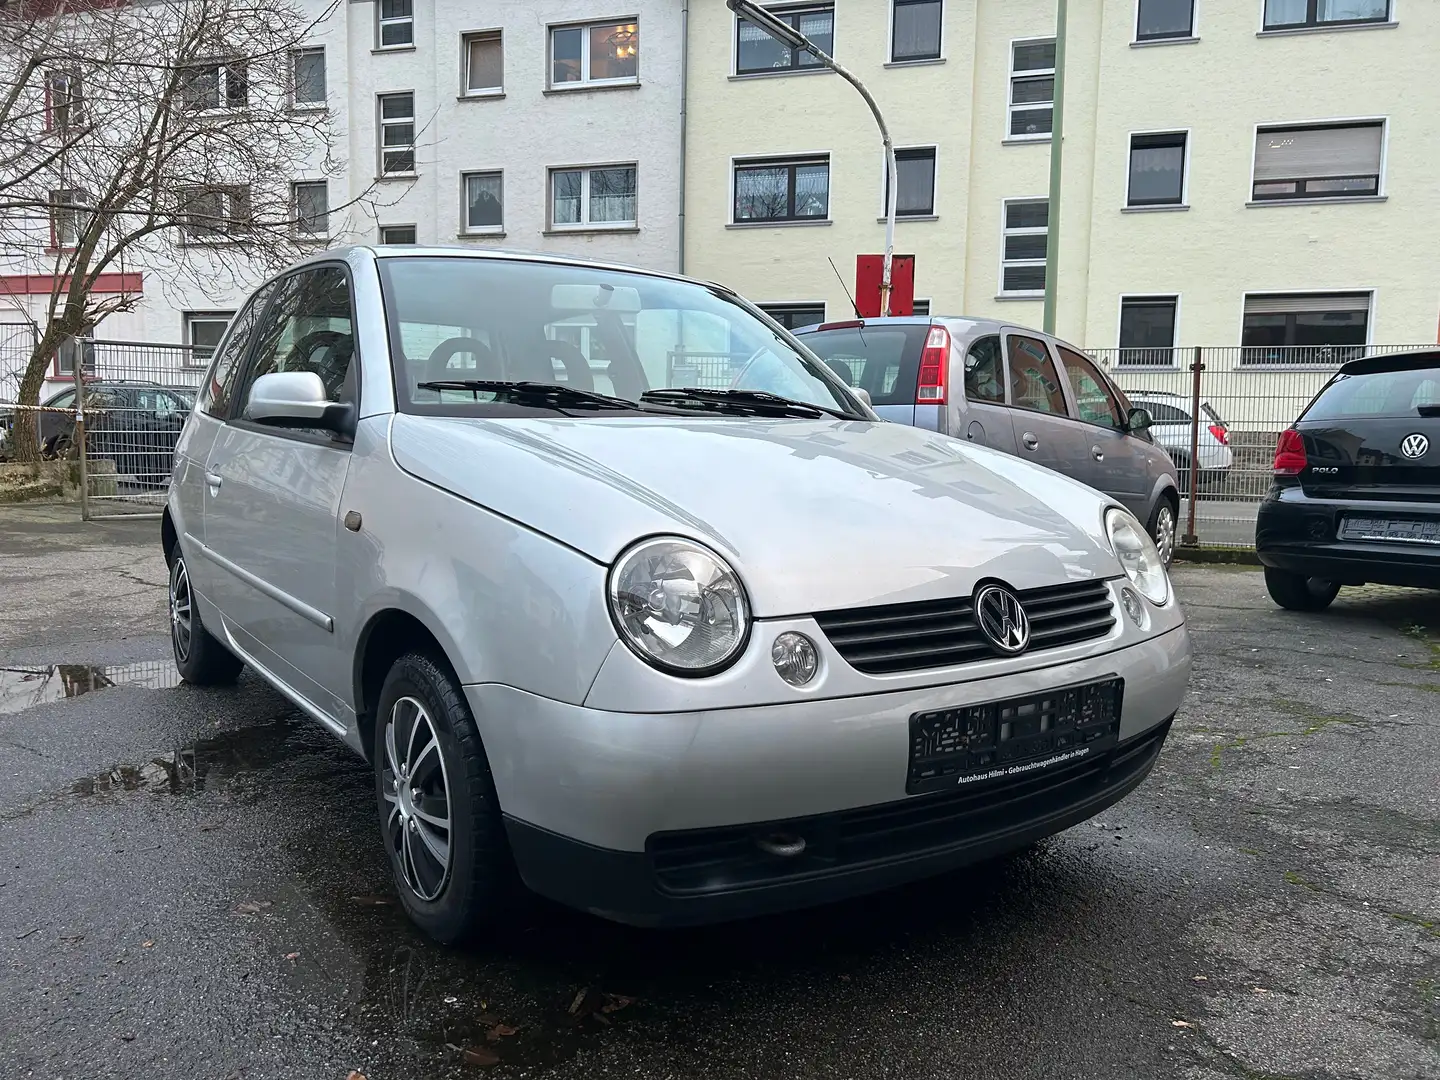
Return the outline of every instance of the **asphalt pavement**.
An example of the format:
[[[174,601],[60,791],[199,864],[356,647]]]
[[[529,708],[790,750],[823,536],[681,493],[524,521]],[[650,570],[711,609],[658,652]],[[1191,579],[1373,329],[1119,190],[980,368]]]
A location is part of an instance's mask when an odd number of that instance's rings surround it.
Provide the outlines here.
[[[367,768],[248,673],[234,689],[203,691],[177,684],[164,635],[163,570],[154,521],[81,526],[67,509],[7,510],[0,520],[0,889],[0,1077],[222,1080],[470,1077],[637,1078],[1102,1078],[1427,1080],[1440,1077],[1440,612],[1434,594],[1348,589],[1328,614],[1308,616],[1274,610],[1252,569],[1184,566],[1173,575],[1188,610],[1199,656],[1189,698],[1150,780],[1119,806],[1025,854],[880,896],[794,915],[683,932],[630,930],[537,903],[479,947],[452,952],[420,939],[393,904]]]

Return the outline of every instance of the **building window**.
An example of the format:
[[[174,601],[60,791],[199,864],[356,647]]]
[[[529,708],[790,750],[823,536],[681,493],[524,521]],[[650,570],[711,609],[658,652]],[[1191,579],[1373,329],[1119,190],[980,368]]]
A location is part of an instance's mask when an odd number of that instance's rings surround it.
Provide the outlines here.
[[[1384,129],[1383,121],[1356,124],[1340,124],[1285,128],[1262,128],[1257,131],[1252,196],[1254,201],[1378,196]]]
[[[825,155],[814,158],[736,162],[734,169],[734,188],[733,211],[735,223],[827,220],[830,178],[829,156]]]
[[[825,319],[825,308],[823,303],[791,303],[787,304],[766,304],[758,305],[764,312],[787,329],[794,330],[823,323]]]
[[[1131,135],[1127,205],[1133,207],[1183,205],[1187,134],[1179,133]]]
[[[1118,366],[1173,366],[1175,361],[1174,351],[1178,296],[1146,296],[1142,297],[1126,297],[1122,299],[1120,316]]]
[[[606,85],[634,83],[638,81],[638,23],[628,22],[559,27],[551,29],[551,86],[556,87],[597,84]]]
[[[88,227],[92,216],[90,210],[86,209],[90,199],[87,193],[78,189],[62,189],[50,192],[51,238],[51,250],[73,250],[79,246],[80,240]]]
[[[503,93],[503,55],[502,34],[500,30],[466,34],[462,39],[464,72],[462,83],[464,94],[477,96]]]
[[[464,231],[468,233],[496,233],[503,230],[503,178],[500,170],[462,174],[465,209]]]
[[[230,61],[187,66],[182,72],[179,87],[180,99],[186,108],[198,111],[245,108],[248,103],[248,69],[245,61]]]
[[[47,125],[52,129],[64,130],[83,121],[84,109],[82,80],[78,73],[57,70],[48,72],[45,76]]]
[[[296,232],[307,237],[327,237],[329,232],[328,219],[328,185],[326,181],[292,183],[293,209]]]
[[[1013,42],[1010,83],[1009,125],[1008,134],[1011,139],[1048,139],[1052,130],[1053,120],[1055,73],[1055,43],[1053,39]]]
[[[302,108],[324,107],[327,97],[325,57],[324,47],[297,49],[292,52],[292,105]]]
[[[379,95],[380,163],[381,175],[406,175],[415,173],[415,121],[413,92]]]
[[[896,217],[926,217],[934,215],[934,196],[936,151],[934,147],[895,150],[897,179]],[[889,190],[887,169],[884,207],[888,209]]]
[[[1161,41],[1169,39],[1187,39],[1193,36],[1194,0],[1138,0],[1136,41]]]
[[[1001,295],[1043,295],[1046,282],[1046,262],[1048,246],[1048,200],[1015,200],[1004,203],[1003,253]]]
[[[1299,365],[1338,364],[1363,354],[1368,337],[1371,296],[1369,292],[1245,296],[1241,365]]]
[[[737,16],[736,75],[822,67],[814,56],[801,50],[793,49],[769,35],[765,30]],[[834,2],[767,9],[779,19],[790,24],[827,54],[833,54]]]
[[[211,311],[207,312],[186,312],[183,316],[185,342],[191,347],[187,362],[192,365],[199,365],[210,359],[235,313],[228,311]]]
[[[414,40],[413,25],[413,0],[379,0],[376,6],[377,20],[377,40],[379,48],[404,47],[413,46]]]
[[[942,0],[893,0],[892,45],[891,62],[901,62],[937,59],[941,57]]]
[[[183,240],[192,243],[214,243],[236,238],[248,228],[251,222],[251,195],[248,187],[228,186],[186,187],[178,189],[178,213]]]
[[[551,226],[556,229],[579,228],[632,228],[636,226],[637,168],[634,164],[604,167],[552,169],[550,174],[551,194]]]
[[[1391,0],[1265,0],[1264,30],[1274,30],[1390,22]]]
[[[379,229],[379,242],[383,245],[413,245],[417,243],[417,236],[416,225],[382,225]]]
[[[928,317],[930,314],[930,301],[927,299],[917,299],[913,301],[912,315],[917,316]]]

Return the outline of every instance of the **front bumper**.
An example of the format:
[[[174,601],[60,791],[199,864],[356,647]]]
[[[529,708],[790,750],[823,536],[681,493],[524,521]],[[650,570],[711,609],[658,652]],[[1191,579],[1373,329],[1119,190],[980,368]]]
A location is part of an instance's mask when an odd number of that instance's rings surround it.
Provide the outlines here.
[[[1045,668],[942,686],[842,698],[683,713],[620,713],[569,705],[492,683],[464,688],[478,721],[522,876],[537,892],[608,917],[635,922],[701,922],[833,899],[942,871],[1068,827],[1115,802],[1145,777],[1184,694],[1192,661],[1184,625],[1122,649]],[[973,792],[907,796],[910,715],[1038,693],[1114,675],[1125,681],[1118,747],[1100,756]],[[688,885],[712,840],[727,845],[726,829],[749,838],[757,826],[818,829],[817,858],[825,857],[825,832],[893,814],[919,817],[919,831],[866,832],[865,858],[759,884],[722,876],[697,893]],[[662,882],[666,858],[679,875]]]

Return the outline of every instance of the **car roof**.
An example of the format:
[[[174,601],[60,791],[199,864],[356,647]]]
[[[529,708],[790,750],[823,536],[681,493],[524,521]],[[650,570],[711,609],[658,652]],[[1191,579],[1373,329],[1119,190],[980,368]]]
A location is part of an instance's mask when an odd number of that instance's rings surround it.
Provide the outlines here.
[[[1357,375],[1388,371],[1411,370],[1433,366],[1440,366],[1440,346],[1436,347],[1393,352],[1354,359],[1340,366],[1337,375]]]
[[[1013,322],[984,317],[933,314],[931,315],[891,316],[857,319],[838,319],[797,329],[794,333],[812,333],[820,330],[846,328],[858,325],[868,328],[873,326],[900,325],[950,324],[965,323],[968,331],[973,330],[980,333],[991,332],[997,333],[1003,328],[1026,330],[1031,329]]]

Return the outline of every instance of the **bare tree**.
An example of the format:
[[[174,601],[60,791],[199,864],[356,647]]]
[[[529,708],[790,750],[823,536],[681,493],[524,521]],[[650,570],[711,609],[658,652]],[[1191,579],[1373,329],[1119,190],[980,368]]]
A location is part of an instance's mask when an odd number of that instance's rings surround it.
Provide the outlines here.
[[[19,404],[35,406],[47,366],[67,339],[90,332],[107,317],[138,306],[140,295],[96,289],[102,274],[142,272],[163,287],[182,284],[209,295],[247,285],[258,271],[283,266],[327,236],[330,228],[305,189],[292,189],[292,180],[323,180],[342,172],[328,111],[295,108],[296,52],[310,42],[341,0],[311,14],[291,0],[0,0],[0,260],[52,278],[46,316],[19,386]],[[38,458],[34,426],[17,421],[14,434],[18,460]],[[329,209],[335,215],[372,196],[370,186],[355,200]]]

